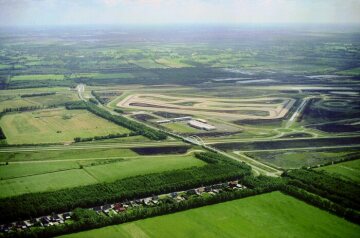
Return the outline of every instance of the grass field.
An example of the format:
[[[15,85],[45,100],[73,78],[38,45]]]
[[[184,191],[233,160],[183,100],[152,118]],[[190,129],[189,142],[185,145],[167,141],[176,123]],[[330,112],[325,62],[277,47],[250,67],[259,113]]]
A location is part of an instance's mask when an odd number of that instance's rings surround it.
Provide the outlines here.
[[[127,133],[129,130],[107,121],[84,110],[71,110],[57,109],[55,110],[45,110],[30,112],[11,114],[6,115],[1,119],[0,124],[4,131],[9,144],[24,144],[47,143],[70,142],[76,137],[88,137],[106,135],[113,133]]]
[[[0,197],[5,197],[18,195],[26,193],[41,192],[85,185],[103,182],[109,182],[128,177],[191,167],[206,165],[203,161],[197,159],[190,155],[140,156],[121,159],[122,156],[136,154],[125,150],[120,150],[126,153],[118,153],[119,150],[109,148],[109,152],[103,152],[106,150],[90,151],[82,153],[78,153],[74,150],[57,154],[58,151],[47,151],[30,155],[33,159],[59,159],[52,162],[44,161],[16,163],[9,163],[9,165],[4,165],[0,166],[0,188],[1,192]],[[73,154],[71,162],[70,160],[59,161],[67,155],[71,157],[71,153]],[[96,158],[96,156],[102,156],[102,159]],[[82,159],[87,156],[91,158],[88,159]],[[26,154],[20,157],[27,158]],[[45,156],[49,152],[49,158]]]
[[[108,148],[102,149],[97,149],[85,148],[87,149],[75,150],[43,150],[24,152],[1,152],[0,161],[1,162],[9,161],[8,162],[24,161],[55,160],[79,160],[100,159],[116,157],[123,157],[138,156],[138,154],[129,149]]]
[[[4,110],[6,108],[17,108],[27,106],[44,106],[55,105],[59,105],[63,104],[67,102],[74,101],[78,100],[77,95],[74,93],[61,93],[59,94],[43,96],[29,97],[24,98],[16,97],[8,97],[10,98],[4,100],[0,100],[0,111]]]
[[[10,79],[13,81],[22,80],[62,80],[64,79],[64,75],[50,74],[37,74],[33,75],[20,75],[14,76]]]
[[[360,159],[356,159],[358,160],[349,161],[336,164],[323,167],[322,167],[317,170],[323,170],[330,173],[340,176],[342,179],[349,180],[355,182],[359,184],[360,182]]]
[[[129,78],[133,78],[134,76],[130,73],[107,73],[109,74],[103,73],[80,73],[78,74],[74,74],[70,77],[73,78],[85,78],[102,79],[112,79]]]
[[[84,168],[85,170],[100,182],[109,182],[127,177],[143,174],[153,173],[171,170],[174,169],[181,169],[190,167],[195,166],[201,166],[206,164],[192,156],[182,156],[170,155],[168,156],[146,156],[133,158],[124,160],[124,161],[102,165],[87,167]]]
[[[66,188],[79,186],[92,184],[97,183],[97,180],[92,177],[87,173],[83,170],[77,169],[72,169],[74,170],[69,170],[38,175],[30,176],[19,178],[9,179],[0,181],[0,191],[1,189],[0,197],[6,197],[18,195],[26,193],[42,192],[56,190]]]
[[[270,164],[284,169],[299,168],[303,166],[314,166],[324,164],[333,161],[337,161],[358,155],[360,158],[360,153],[357,149],[345,148],[347,149],[330,150],[332,149],[324,150],[299,150],[275,151],[253,152],[247,152],[246,154],[251,157],[262,162]]]
[[[163,216],[141,220],[129,223],[62,236],[64,238],[72,237],[76,238],[109,237],[215,237],[245,237],[249,238],[256,237],[305,237],[309,238],[314,237],[318,238],[322,237],[326,238],[333,237],[357,237],[360,232],[360,227],[310,205],[291,197],[278,192],[275,192],[267,194],[261,195],[185,211]]]
[[[172,131],[180,133],[196,133],[201,132],[201,130],[194,128],[190,126],[189,126],[185,123],[177,122],[179,123],[170,123],[162,124],[162,126],[166,127],[166,128],[171,130]]]
[[[59,171],[72,169],[79,168],[79,164],[75,162],[69,161],[65,162],[61,162],[41,163],[11,163],[7,165],[4,165],[0,166],[0,176],[1,180],[2,180],[19,177],[24,177],[33,175],[37,175],[47,173]]]

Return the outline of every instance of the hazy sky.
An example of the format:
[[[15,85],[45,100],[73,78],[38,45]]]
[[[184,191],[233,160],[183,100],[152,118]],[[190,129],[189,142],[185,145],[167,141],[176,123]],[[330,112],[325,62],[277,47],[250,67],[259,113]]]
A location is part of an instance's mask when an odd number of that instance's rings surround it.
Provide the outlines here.
[[[305,23],[360,23],[360,0],[0,0],[0,25],[52,25],[105,24],[162,24],[185,23]]]

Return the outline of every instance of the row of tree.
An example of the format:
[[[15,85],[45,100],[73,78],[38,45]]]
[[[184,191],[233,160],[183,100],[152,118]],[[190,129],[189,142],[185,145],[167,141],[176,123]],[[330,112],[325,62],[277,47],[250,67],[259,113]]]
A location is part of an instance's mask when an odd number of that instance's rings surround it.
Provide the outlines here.
[[[54,95],[57,93],[55,92],[42,92],[44,93],[40,93],[26,94],[22,94],[21,96],[22,98],[31,97],[45,96]]]
[[[137,132],[131,132],[129,133],[120,133],[110,134],[103,136],[85,137],[87,138],[75,137],[74,140],[76,142],[84,142],[100,140],[108,139],[119,138],[133,136],[139,135],[139,133]]]
[[[345,207],[356,209],[360,210],[360,188],[357,184],[347,181],[341,179],[323,171],[317,171],[309,169],[298,169],[285,172],[283,176],[290,178],[289,183],[294,186],[302,188],[310,192],[317,194],[341,205]]]
[[[66,108],[70,110],[73,109],[85,109],[97,115],[114,123],[124,127],[133,131],[150,139],[155,140],[163,140],[167,138],[167,135],[164,133],[153,129],[146,126],[145,125],[135,121],[129,119],[119,115],[113,115],[107,111],[93,104],[82,101],[77,101],[79,102],[70,102],[65,104]]]
[[[306,191],[300,188],[290,185],[285,185],[287,186],[282,186],[280,190],[285,193],[292,196],[304,201],[310,204],[320,208],[328,211],[334,214],[344,218],[355,223],[360,224],[360,214],[359,212],[355,210],[350,208],[346,208],[340,205],[322,197],[312,193]]]
[[[210,164],[200,167],[193,167],[185,169],[168,171],[164,172],[145,175],[141,175],[127,178],[108,183],[97,184],[48,192],[27,194],[6,198],[0,199],[0,222],[4,223],[49,214],[52,212],[62,212],[69,211],[77,207],[90,207],[104,204],[104,203],[120,201],[128,199],[132,199],[176,191],[184,190],[204,185],[209,185],[225,181],[236,179],[242,179],[246,176],[251,176],[251,169],[247,166],[241,167],[237,167],[231,164],[220,163],[222,164]]]
[[[6,139],[6,137],[1,127],[0,128],[0,140]]]
[[[104,104],[102,105],[106,104],[106,100],[105,100],[97,93],[95,92],[97,91],[92,90],[91,93],[97,100],[98,101],[102,104]]]

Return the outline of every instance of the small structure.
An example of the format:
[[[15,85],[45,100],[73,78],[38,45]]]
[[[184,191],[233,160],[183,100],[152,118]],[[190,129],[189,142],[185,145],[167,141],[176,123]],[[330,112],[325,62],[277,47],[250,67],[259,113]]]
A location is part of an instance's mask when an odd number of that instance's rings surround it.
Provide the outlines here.
[[[206,123],[201,122],[197,120],[190,120],[189,122],[188,120],[188,125],[195,128],[209,131],[211,130],[215,130],[216,128],[216,127]]]
[[[70,212],[67,212],[62,215],[64,220],[70,219],[71,217],[71,216]]]
[[[91,209],[93,210],[99,214],[102,210],[102,207],[100,206],[98,206]]]
[[[238,184],[238,181],[234,180],[236,181],[230,181],[228,184],[229,187],[232,188],[236,188]]]
[[[126,208],[124,207],[123,206],[121,203],[116,203],[113,208],[114,208],[115,211],[119,213],[122,212],[126,211]]]

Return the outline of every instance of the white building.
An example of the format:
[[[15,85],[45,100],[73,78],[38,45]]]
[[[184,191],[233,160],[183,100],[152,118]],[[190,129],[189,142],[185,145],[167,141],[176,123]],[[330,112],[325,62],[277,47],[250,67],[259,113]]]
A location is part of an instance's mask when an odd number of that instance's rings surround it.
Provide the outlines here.
[[[190,120],[188,123],[188,125],[198,129],[206,130],[208,131],[217,129],[216,128],[216,127],[209,124],[205,123],[195,120]]]

